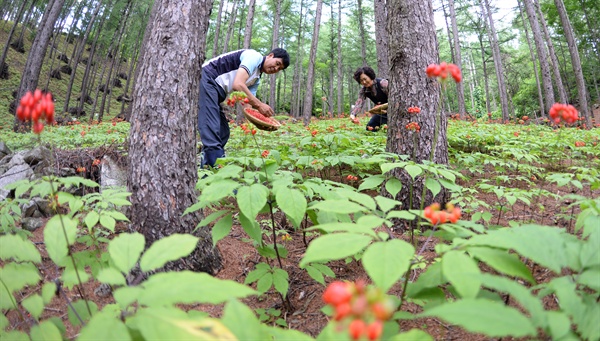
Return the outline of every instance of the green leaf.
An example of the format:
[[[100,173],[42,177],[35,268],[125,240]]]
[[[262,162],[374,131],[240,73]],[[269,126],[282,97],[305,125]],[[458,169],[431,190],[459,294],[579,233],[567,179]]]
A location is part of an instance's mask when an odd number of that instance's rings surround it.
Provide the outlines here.
[[[128,287],[120,287],[113,291],[113,296],[115,299],[115,301],[121,309],[126,309],[127,307],[135,302],[143,291],[143,289],[139,286],[132,287],[126,286]]]
[[[395,200],[381,196],[376,196],[375,199],[380,208],[383,212],[387,212],[398,206],[402,204],[400,201]]]
[[[581,273],[577,279],[577,283],[585,285],[592,289],[596,290],[596,292],[600,292],[600,268],[594,268],[586,270],[585,271]]]
[[[44,229],[44,242],[49,256],[58,266],[65,266],[68,253],[68,246],[73,244],[76,240],[77,228],[77,221],[64,215],[55,215],[48,221],[46,226]],[[67,240],[65,240],[65,235],[66,233]],[[63,229],[63,224],[64,226],[64,232]]]
[[[44,307],[44,303],[42,297],[39,295],[35,294],[33,295],[28,297],[21,302],[22,306],[36,319],[39,319],[43,311]]]
[[[442,260],[442,267],[444,275],[455,288],[462,298],[472,298],[476,297],[479,291],[481,283],[479,279],[473,275],[480,275],[480,270],[474,260],[462,252],[456,251],[450,251],[443,255]]]
[[[593,231],[590,227],[591,232],[587,240],[584,244],[581,249],[580,258],[581,264],[584,269],[599,266],[600,264],[600,252],[599,248],[600,242],[600,220]]]
[[[222,280],[211,276],[205,273],[196,273],[189,271],[158,273],[153,275],[147,280],[141,284],[145,290],[139,293],[138,302],[143,305],[152,306],[164,306],[178,304],[208,303],[215,304],[223,303],[231,298],[242,298],[256,294],[256,291],[244,285],[228,280]]]
[[[307,206],[307,201],[302,192],[296,189],[291,189],[287,187],[283,187],[277,191],[276,196],[276,200],[278,205],[281,209],[290,219],[295,228],[299,227],[306,212]]]
[[[211,233],[212,234],[213,248],[217,243],[218,241],[224,238],[228,235],[231,230],[233,225],[232,215],[233,214],[229,213],[219,220],[213,227]]]
[[[370,226],[357,223],[340,223],[336,222],[334,223],[329,223],[316,225],[310,228],[306,229],[306,231],[323,231],[329,233],[342,231],[352,233],[369,235],[375,238],[377,235],[374,230],[373,230],[375,226]],[[358,219],[360,221],[364,216]]]
[[[256,265],[256,269],[250,272],[247,276],[244,282],[244,284],[249,284],[254,282],[258,280],[266,274],[270,272],[271,268],[268,264],[264,263],[260,263]]]
[[[95,211],[90,211],[86,216],[84,220],[85,223],[88,229],[92,229],[99,221],[100,215]]]
[[[269,340],[268,336],[262,328],[258,319],[250,308],[236,300],[230,300],[226,305],[224,310],[222,320],[223,324],[236,336],[238,340]]]
[[[383,175],[379,174],[380,175],[375,175],[365,178],[361,183],[358,189],[358,191],[370,190],[378,188],[386,179],[387,178]]]
[[[85,324],[98,310],[98,306],[92,301],[78,300],[71,303],[71,305],[68,309],[68,317],[70,322],[73,326],[77,326],[81,325],[81,320]],[[76,315],[74,309],[77,313]]]
[[[400,239],[395,239],[384,242],[378,242],[371,245],[366,249],[362,258],[363,265],[367,273],[377,286],[386,292],[397,282],[408,269],[415,251],[412,245]]]
[[[200,202],[205,203],[211,203],[216,202],[228,196],[233,195],[233,190],[240,186],[238,182],[228,179],[212,182],[210,185],[203,189],[200,198]]]
[[[367,209],[363,206],[355,203],[348,200],[337,200],[332,199],[328,200],[320,201],[313,203],[310,208],[328,212],[343,214],[348,214],[360,212],[364,211]]]
[[[255,219],[259,211],[264,207],[267,202],[267,198],[269,194],[268,188],[261,184],[252,184],[254,185],[240,187],[236,196],[238,205],[241,212],[243,214],[250,219]]]
[[[3,283],[0,283],[0,291],[5,291],[7,288],[10,294],[15,291],[23,289],[27,285],[36,285],[40,279],[39,269],[33,263],[15,263],[11,262],[6,264],[3,268],[0,268],[0,279]],[[4,307],[7,302],[1,302],[0,304]]]
[[[229,212],[228,210],[221,210],[214,212],[205,218],[197,225],[196,229],[203,227],[208,225],[222,216]]]
[[[336,277],[335,274],[327,265],[318,263],[312,263],[311,266],[315,268],[319,271],[325,275],[329,277],[334,278]]]
[[[524,264],[521,261],[517,255],[508,253],[508,251],[484,247],[469,247],[468,252],[474,257],[487,264],[496,270],[507,275],[519,277],[528,281],[532,284],[535,284],[535,280],[532,275],[528,267]]]
[[[428,341],[434,341],[434,339],[431,335],[424,331],[417,329],[413,329],[409,331],[395,335],[391,338],[390,337],[390,341],[405,341],[409,340]]]
[[[281,293],[284,298],[286,298],[289,287],[289,276],[287,272],[285,270],[281,269],[275,269],[274,273],[273,274],[273,284],[276,290],[280,293]]]
[[[122,273],[117,270],[113,268],[105,268],[101,269],[96,278],[99,282],[104,283],[111,285],[126,285],[126,280]]]
[[[24,262],[29,261],[37,263],[41,263],[41,255],[33,243],[29,240],[23,239],[17,235],[8,234],[0,236],[0,259],[5,260],[13,259],[18,262]]]
[[[112,232],[114,232],[116,223],[115,219],[107,214],[101,214],[99,220],[100,224]]]
[[[145,247],[145,239],[143,235],[139,233],[122,233],[109,242],[108,246],[108,250],[111,258],[114,263],[115,267],[125,274],[128,274],[138,261],[139,258]]]
[[[416,176],[420,175],[422,173],[422,169],[420,166],[414,165],[406,165],[406,167],[404,168],[407,172],[412,178],[414,180]]]
[[[177,260],[188,255],[193,252],[197,245],[199,238],[193,236],[188,234],[174,234],[154,242],[143,255],[140,261],[140,267],[143,272],[145,272],[157,269],[163,266],[168,262]]]
[[[452,324],[458,325],[471,332],[480,333],[492,337],[502,337],[509,336],[518,337],[533,336],[537,335],[537,330],[528,319],[516,309],[503,304],[485,299],[478,299],[466,298],[436,306],[419,315],[425,317],[435,316]]]
[[[392,198],[395,198],[397,194],[401,191],[402,187],[402,185],[401,181],[396,178],[392,178],[386,182],[385,187],[387,191],[388,192],[389,192]]]
[[[325,282],[323,274],[317,269],[311,265],[306,265],[305,269],[311,278],[323,285],[325,285]]]
[[[386,218],[386,219],[390,219],[395,218],[407,220],[414,220],[418,216],[413,213],[405,210],[399,211],[394,210],[387,213]]]
[[[43,299],[44,304],[49,304],[52,299],[55,295],[56,291],[56,284],[53,282],[48,282],[43,285],[41,295]]]
[[[308,247],[303,258],[300,263],[300,267],[312,262],[319,262],[342,259],[350,256],[354,256],[365,248],[371,242],[372,238],[368,236],[349,233],[336,233],[322,236],[312,241]],[[335,248],[331,246],[335,244]]]
[[[396,162],[392,163],[384,163],[380,164],[381,172],[384,174],[395,168],[400,168],[404,167],[406,163],[404,162]]]
[[[243,214],[239,214],[238,218],[245,232],[255,241],[260,244],[262,243],[262,231],[255,219],[249,219]]]
[[[102,312],[93,316],[87,325],[81,329],[81,331],[76,340],[85,341],[108,340],[120,340],[127,341],[132,339],[126,326],[118,317],[108,312]]]
[[[31,328],[30,335],[32,340],[40,341],[44,341],[46,340],[50,341],[61,340],[63,339],[61,334],[59,330],[52,322],[48,321],[44,321],[39,324],[35,325]]]
[[[268,272],[260,278],[257,282],[256,287],[257,291],[261,293],[262,294],[266,292],[270,289],[273,284],[273,273],[269,272]]]
[[[205,341],[220,340],[235,340],[235,336],[218,320],[205,318],[200,320],[191,320],[185,312],[179,309],[156,307],[141,309],[133,317],[128,320],[128,326],[142,334],[138,339],[142,340],[201,340]]]
[[[547,311],[546,314],[547,314],[548,324],[550,331],[550,337],[554,340],[559,340],[568,335],[570,331],[571,327],[571,322],[568,316],[564,312],[552,311]]]
[[[425,184],[426,188],[430,190],[432,193],[433,197],[440,193],[441,189],[441,185],[440,185],[439,181],[436,180],[431,178],[427,178],[425,182]]]

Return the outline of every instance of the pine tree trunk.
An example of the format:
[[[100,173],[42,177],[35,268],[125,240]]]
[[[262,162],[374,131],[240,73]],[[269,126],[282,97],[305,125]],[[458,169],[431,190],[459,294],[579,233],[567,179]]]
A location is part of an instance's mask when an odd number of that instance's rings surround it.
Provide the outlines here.
[[[279,32],[280,28],[281,8],[281,0],[275,0],[276,4],[276,8],[275,15],[273,22],[273,30],[272,43],[271,50],[279,46]],[[276,76],[277,75],[273,74],[269,76],[269,104],[276,114],[277,113],[276,92]]]
[[[252,33],[252,29],[255,9],[256,1],[257,0],[250,0],[249,6],[248,7],[248,11],[246,19],[246,23],[244,37],[243,48],[246,49],[250,48],[251,44]]]
[[[537,59],[531,44],[529,34],[521,5],[521,1],[518,1],[518,3],[521,19],[525,34],[526,39],[530,53],[531,59],[533,64],[534,74],[536,81],[540,111],[540,117],[544,117],[544,99],[541,85],[537,70],[538,70],[537,65]]]
[[[579,111],[581,116],[585,118],[586,125],[588,129],[592,128],[592,122],[590,112],[588,108],[587,91],[583,74],[582,67],[577,45],[572,27],[566,12],[565,6],[562,0],[554,0],[555,5],[558,12],[568,46],[571,58],[572,66],[576,81],[579,98]]]
[[[222,49],[221,53],[225,53],[229,51],[230,50],[229,45],[229,44],[235,24],[237,16],[237,7],[238,9],[237,3],[238,5],[237,0],[233,0],[233,5],[229,18],[229,22],[228,27],[224,41],[223,49]]]
[[[359,25],[359,30],[361,46],[361,55],[363,66],[364,66],[368,65],[366,57],[366,36],[364,24],[363,20],[362,7],[362,0],[357,0],[357,10]]]
[[[10,31],[0,59],[0,79],[9,79],[8,65],[6,64],[6,60],[11,40],[15,31],[24,12],[27,1],[24,1],[19,8],[13,25]]]
[[[553,74],[557,92],[558,92],[560,103],[568,103],[567,93],[563,84],[561,75],[559,67],[559,63],[556,52],[554,48],[550,34],[548,30],[547,25],[540,6],[539,2],[536,2],[536,7],[539,20],[540,26],[543,32],[546,44],[548,48],[548,52],[550,59],[550,65],[552,69]]]
[[[300,117],[301,113],[300,108],[301,77],[302,73],[302,65],[301,61],[303,57],[302,50],[303,52],[303,20],[304,16],[303,13],[304,1],[302,0],[300,2],[300,18],[298,34],[297,33],[296,39],[298,43],[297,48],[298,53],[295,58],[294,73],[292,79],[292,88],[290,110],[290,115],[296,118]]]
[[[407,155],[418,164],[429,159],[438,164],[448,164],[448,155],[446,131],[447,121],[440,108],[440,84],[435,80],[427,77],[425,70],[430,63],[438,63],[438,45],[435,28],[431,1],[388,0],[388,21],[387,26],[390,33],[390,82],[388,116],[388,137],[386,151],[400,155]],[[417,177],[414,182],[405,169],[397,168],[388,173],[400,180],[403,184],[402,189],[395,199],[401,201],[404,208],[417,208],[423,199],[426,206],[433,201],[431,192],[427,191],[424,199],[422,195],[425,178]],[[411,122],[417,122],[420,127],[420,132],[409,131],[405,126]],[[421,107],[421,112],[417,115],[408,114],[407,109],[413,106]],[[443,190],[436,199],[443,200],[447,193]]]
[[[487,12],[487,15],[483,13],[483,18],[487,18],[489,25],[488,33],[492,51],[496,73],[502,114],[503,121],[508,121],[510,118],[510,113],[508,105],[508,98],[504,76],[504,70],[495,28],[488,0],[482,0],[482,13]],[[485,12],[483,6],[485,3]]]
[[[27,91],[34,91],[37,87],[42,66],[50,39],[54,30],[54,26],[59,15],[65,0],[51,0],[48,4],[40,24],[38,31],[32,44],[31,49],[28,55],[21,81],[17,95],[17,99],[21,98]],[[25,130],[28,124],[22,123],[15,117],[14,131]]]
[[[555,102],[554,91],[551,78],[551,74],[548,61],[548,54],[542,38],[541,30],[539,25],[538,20],[532,0],[523,0],[525,10],[528,16],[537,52],[538,57],[540,61],[541,77],[542,85],[544,96],[544,112],[547,114],[552,106]]]
[[[131,227],[145,236],[148,245],[166,236],[176,233],[192,233],[202,216],[200,211],[183,216],[183,211],[196,201],[197,195],[195,188],[197,180],[196,147],[196,133],[199,91],[200,67],[204,60],[204,42],[212,0],[158,0],[154,2],[153,16],[146,32],[147,39],[139,67],[139,76],[135,85],[129,145],[130,165],[128,176],[129,187],[132,194]],[[223,265],[218,249],[213,248],[210,231],[205,227],[195,233],[200,239],[196,250],[188,257],[166,267],[170,269],[188,269],[215,274]]]
[[[454,48],[453,57],[453,61],[461,70],[462,68],[461,51],[459,38],[458,35],[458,28],[457,24],[454,4],[454,0],[448,0],[450,18],[451,22],[453,36]],[[458,113],[462,115],[466,113],[465,104],[464,87],[462,82],[456,84],[457,88]]]
[[[377,55],[377,76],[381,78],[387,79],[389,72],[389,37],[387,29],[387,9],[385,0],[374,0],[374,6],[375,36]]]
[[[304,96],[303,109],[303,117],[304,123],[307,127],[309,125],[312,114],[313,104],[314,79],[316,60],[316,55],[318,44],[319,31],[322,9],[323,0],[317,0],[313,33],[309,60],[307,77],[306,82],[306,92]]]
[[[219,9],[218,9],[216,21],[215,25],[215,30],[213,38],[213,45],[212,56],[213,58],[219,55],[219,51],[220,29],[222,21],[222,17],[224,4],[226,0],[220,0],[219,3]]]
[[[341,20],[341,16],[342,0],[338,0],[338,11],[337,42],[338,43],[337,50],[337,97],[337,109],[338,115],[344,111],[343,96],[343,74],[342,51],[341,47],[342,45],[342,38],[341,27],[342,23]]]

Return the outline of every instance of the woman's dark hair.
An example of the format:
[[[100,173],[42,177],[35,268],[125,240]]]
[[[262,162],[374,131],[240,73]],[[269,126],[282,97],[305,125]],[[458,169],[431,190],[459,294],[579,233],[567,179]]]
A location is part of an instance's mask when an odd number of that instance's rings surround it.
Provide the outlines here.
[[[376,78],[376,75],[374,70],[370,67],[369,66],[366,66],[358,68],[354,74],[353,78],[360,84],[360,76],[363,74],[367,75],[367,76],[373,80],[377,79]]]
[[[288,53],[285,49],[281,48],[273,48],[275,49],[271,50],[269,54],[273,53],[274,58],[281,58],[284,66],[284,69],[288,67],[290,63],[290,58]]]

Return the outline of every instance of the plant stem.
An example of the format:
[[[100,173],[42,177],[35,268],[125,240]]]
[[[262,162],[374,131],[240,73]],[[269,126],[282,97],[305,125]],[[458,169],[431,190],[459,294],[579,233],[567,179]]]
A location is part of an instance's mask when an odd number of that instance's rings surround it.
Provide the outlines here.
[[[274,248],[280,268],[283,269],[282,261],[281,260],[277,245],[277,239],[275,225],[273,208],[271,199],[270,201],[269,199],[268,203],[270,211],[272,227],[273,237]]]

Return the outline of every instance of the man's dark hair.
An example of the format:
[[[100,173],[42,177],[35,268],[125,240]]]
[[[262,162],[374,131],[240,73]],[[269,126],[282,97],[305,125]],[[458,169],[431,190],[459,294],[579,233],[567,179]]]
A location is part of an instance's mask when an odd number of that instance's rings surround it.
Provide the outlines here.
[[[274,58],[281,58],[285,69],[289,66],[290,62],[290,58],[288,53],[285,49],[281,48],[274,48],[269,54],[273,53]]]
[[[367,75],[367,76],[373,80],[375,80],[376,76],[375,72],[372,68],[368,66],[366,66],[358,68],[354,74],[353,78],[360,84],[360,76],[363,74]]]

